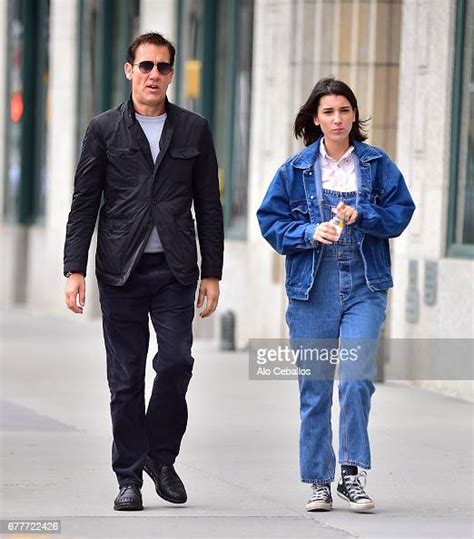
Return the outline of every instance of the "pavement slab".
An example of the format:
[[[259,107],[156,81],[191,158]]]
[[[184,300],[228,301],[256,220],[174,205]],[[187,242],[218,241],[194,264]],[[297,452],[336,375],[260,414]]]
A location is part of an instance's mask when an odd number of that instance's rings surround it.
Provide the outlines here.
[[[344,501],[334,496],[334,510],[327,513],[306,513],[304,507],[310,488],[298,481],[298,390],[295,381],[249,381],[247,352],[221,352],[208,340],[194,344],[195,370],[188,394],[189,424],[176,467],[185,482],[190,502],[183,506],[174,506],[158,498],[147,476],[143,488],[145,511],[137,513],[115,512],[111,507],[118,488],[110,467],[111,429],[100,321],[77,317],[55,318],[17,310],[1,312],[1,474],[3,519],[60,519],[63,533],[51,537],[84,538],[210,537],[265,537],[473,538],[473,404],[398,383],[378,384],[373,400],[370,428],[374,469],[368,474],[368,491],[376,500],[376,509],[370,514],[350,513]],[[151,345],[147,371],[147,394],[153,381]],[[337,397],[333,408],[334,444],[337,448]]]

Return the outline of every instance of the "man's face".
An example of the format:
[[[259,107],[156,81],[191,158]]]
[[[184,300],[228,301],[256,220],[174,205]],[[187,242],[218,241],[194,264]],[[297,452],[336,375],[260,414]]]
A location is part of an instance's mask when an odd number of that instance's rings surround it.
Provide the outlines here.
[[[173,78],[173,68],[169,73],[164,75],[157,70],[156,63],[170,63],[170,54],[167,46],[159,46],[152,44],[142,44],[137,48],[133,65],[129,63],[124,64],[125,75],[128,79],[132,81],[132,98],[137,112],[143,114],[152,112],[157,113],[161,113],[164,106],[167,89]],[[153,69],[148,73],[144,72],[139,68],[139,64],[146,61],[154,63]]]

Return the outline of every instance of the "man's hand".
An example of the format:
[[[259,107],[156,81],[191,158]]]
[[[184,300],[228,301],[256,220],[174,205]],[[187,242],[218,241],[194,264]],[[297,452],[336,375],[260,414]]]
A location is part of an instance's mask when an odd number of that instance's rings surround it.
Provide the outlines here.
[[[85,279],[83,275],[79,273],[73,273],[68,277],[66,285],[65,294],[65,299],[67,307],[75,313],[82,314],[85,303]],[[77,298],[79,298],[79,305],[77,302]]]
[[[216,278],[203,278],[200,284],[199,293],[197,303],[197,307],[200,308],[203,304],[206,299],[206,305],[199,315],[201,318],[205,318],[211,315],[216,309],[220,292],[219,291],[219,280]]]
[[[336,207],[332,209],[333,214],[334,213],[347,224],[350,225],[354,224],[358,217],[358,213],[356,209],[348,205],[341,201]]]

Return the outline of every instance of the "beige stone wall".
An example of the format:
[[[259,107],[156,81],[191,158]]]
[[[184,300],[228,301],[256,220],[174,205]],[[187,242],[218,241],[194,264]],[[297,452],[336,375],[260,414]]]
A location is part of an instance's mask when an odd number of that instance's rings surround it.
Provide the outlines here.
[[[75,110],[76,82],[76,70],[63,69],[64,65],[74,65],[77,60],[78,35],[77,2],[69,2],[65,0],[53,0],[50,9],[50,43],[49,47],[50,71],[48,94],[50,116],[49,119],[47,161],[47,190],[45,220],[43,225],[30,228],[30,237],[28,273],[29,287],[28,302],[38,308],[61,313],[65,311],[63,292],[65,281],[62,267],[65,226],[71,203],[74,173],[77,158],[76,137],[76,115],[70,112]],[[87,312],[95,314],[97,310],[93,282],[88,287]]]
[[[141,0],[140,5],[140,32],[146,32],[155,31],[161,33],[176,45],[176,0]],[[175,91],[173,83],[169,88],[167,95],[173,102]]]
[[[345,81],[352,87],[358,99],[362,118],[371,117],[369,142],[382,148],[395,158],[398,108],[398,80],[400,43],[401,1],[351,0],[313,0],[256,0],[254,28],[254,60],[252,106],[252,122],[249,191],[249,250],[250,284],[255,304],[247,321],[248,335],[254,337],[285,336],[287,332],[284,316],[287,303],[284,287],[284,259],[273,252],[261,237],[254,214],[278,166],[302,145],[292,136],[292,124],[299,108],[306,100],[316,82],[322,77],[332,75]]]
[[[474,325],[472,308],[474,265],[472,260],[446,258],[446,241],[450,151],[451,93],[453,67],[455,2],[443,0],[358,0],[310,1],[256,0],[250,190],[249,248],[250,288],[254,301],[248,324],[248,336],[253,337],[284,337],[287,333],[284,317],[287,303],[283,285],[284,277],[283,257],[276,255],[261,237],[254,214],[278,166],[302,146],[292,138],[292,124],[297,111],[318,79],[331,74],[345,81],[355,90],[363,117],[371,116],[369,142],[386,150],[398,164],[405,177],[418,208],[409,227],[401,237],[391,242],[395,287],[391,290],[386,335],[401,338],[472,338]],[[419,319],[415,324],[407,321],[408,269],[410,259],[418,262]],[[461,381],[414,381],[424,387],[467,399],[473,399],[473,382]],[[427,305],[423,298],[426,261],[436,261],[438,265],[438,296],[436,306]],[[407,364],[414,358],[406,358]]]
[[[407,232],[396,242],[394,275],[399,299],[392,303],[391,333],[394,337],[409,338],[442,338],[447,339],[474,338],[473,302],[474,260],[447,257],[447,214],[450,185],[449,169],[451,156],[452,91],[456,3],[443,0],[420,0],[416,2],[404,2],[403,13],[398,128],[398,162],[404,172],[417,206],[413,220]],[[452,395],[474,400],[473,382],[461,381],[421,381],[415,382],[424,387]],[[414,322],[407,318],[408,269],[410,261],[417,261],[419,270],[416,285],[419,295],[419,318]],[[437,299],[435,305],[427,305],[423,298],[426,275],[424,268],[426,261],[434,261],[438,266]]]
[[[357,96],[362,118],[371,118],[369,126],[370,135],[369,142],[382,148],[395,158],[397,112],[398,78],[400,43],[401,0],[336,0],[331,2],[318,0],[310,2],[292,2],[294,46],[294,54],[295,80],[294,105],[295,109],[305,101],[316,81],[325,76],[333,75],[349,84]]]

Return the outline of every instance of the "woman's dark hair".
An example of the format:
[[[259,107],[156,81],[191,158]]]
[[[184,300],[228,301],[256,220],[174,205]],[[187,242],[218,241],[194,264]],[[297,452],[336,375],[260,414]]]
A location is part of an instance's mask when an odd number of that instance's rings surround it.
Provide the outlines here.
[[[294,133],[296,138],[303,137],[305,146],[308,146],[323,134],[320,126],[314,125],[314,116],[317,112],[321,98],[328,95],[339,95],[344,97],[348,100],[355,112],[355,121],[349,135],[350,140],[363,141],[367,139],[367,134],[365,130],[365,125],[369,120],[360,120],[358,107],[356,98],[350,87],[345,83],[332,77],[322,79],[317,82],[305,104],[301,107],[296,117],[294,124]]]
[[[135,60],[135,56],[137,48],[141,45],[146,44],[152,44],[158,46],[165,46],[168,48],[170,55],[170,63],[172,67],[174,65],[175,53],[175,48],[173,44],[163,36],[156,32],[151,32],[149,33],[142,34],[135,38],[128,48],[127,53],[127,63],[133,64]]]

